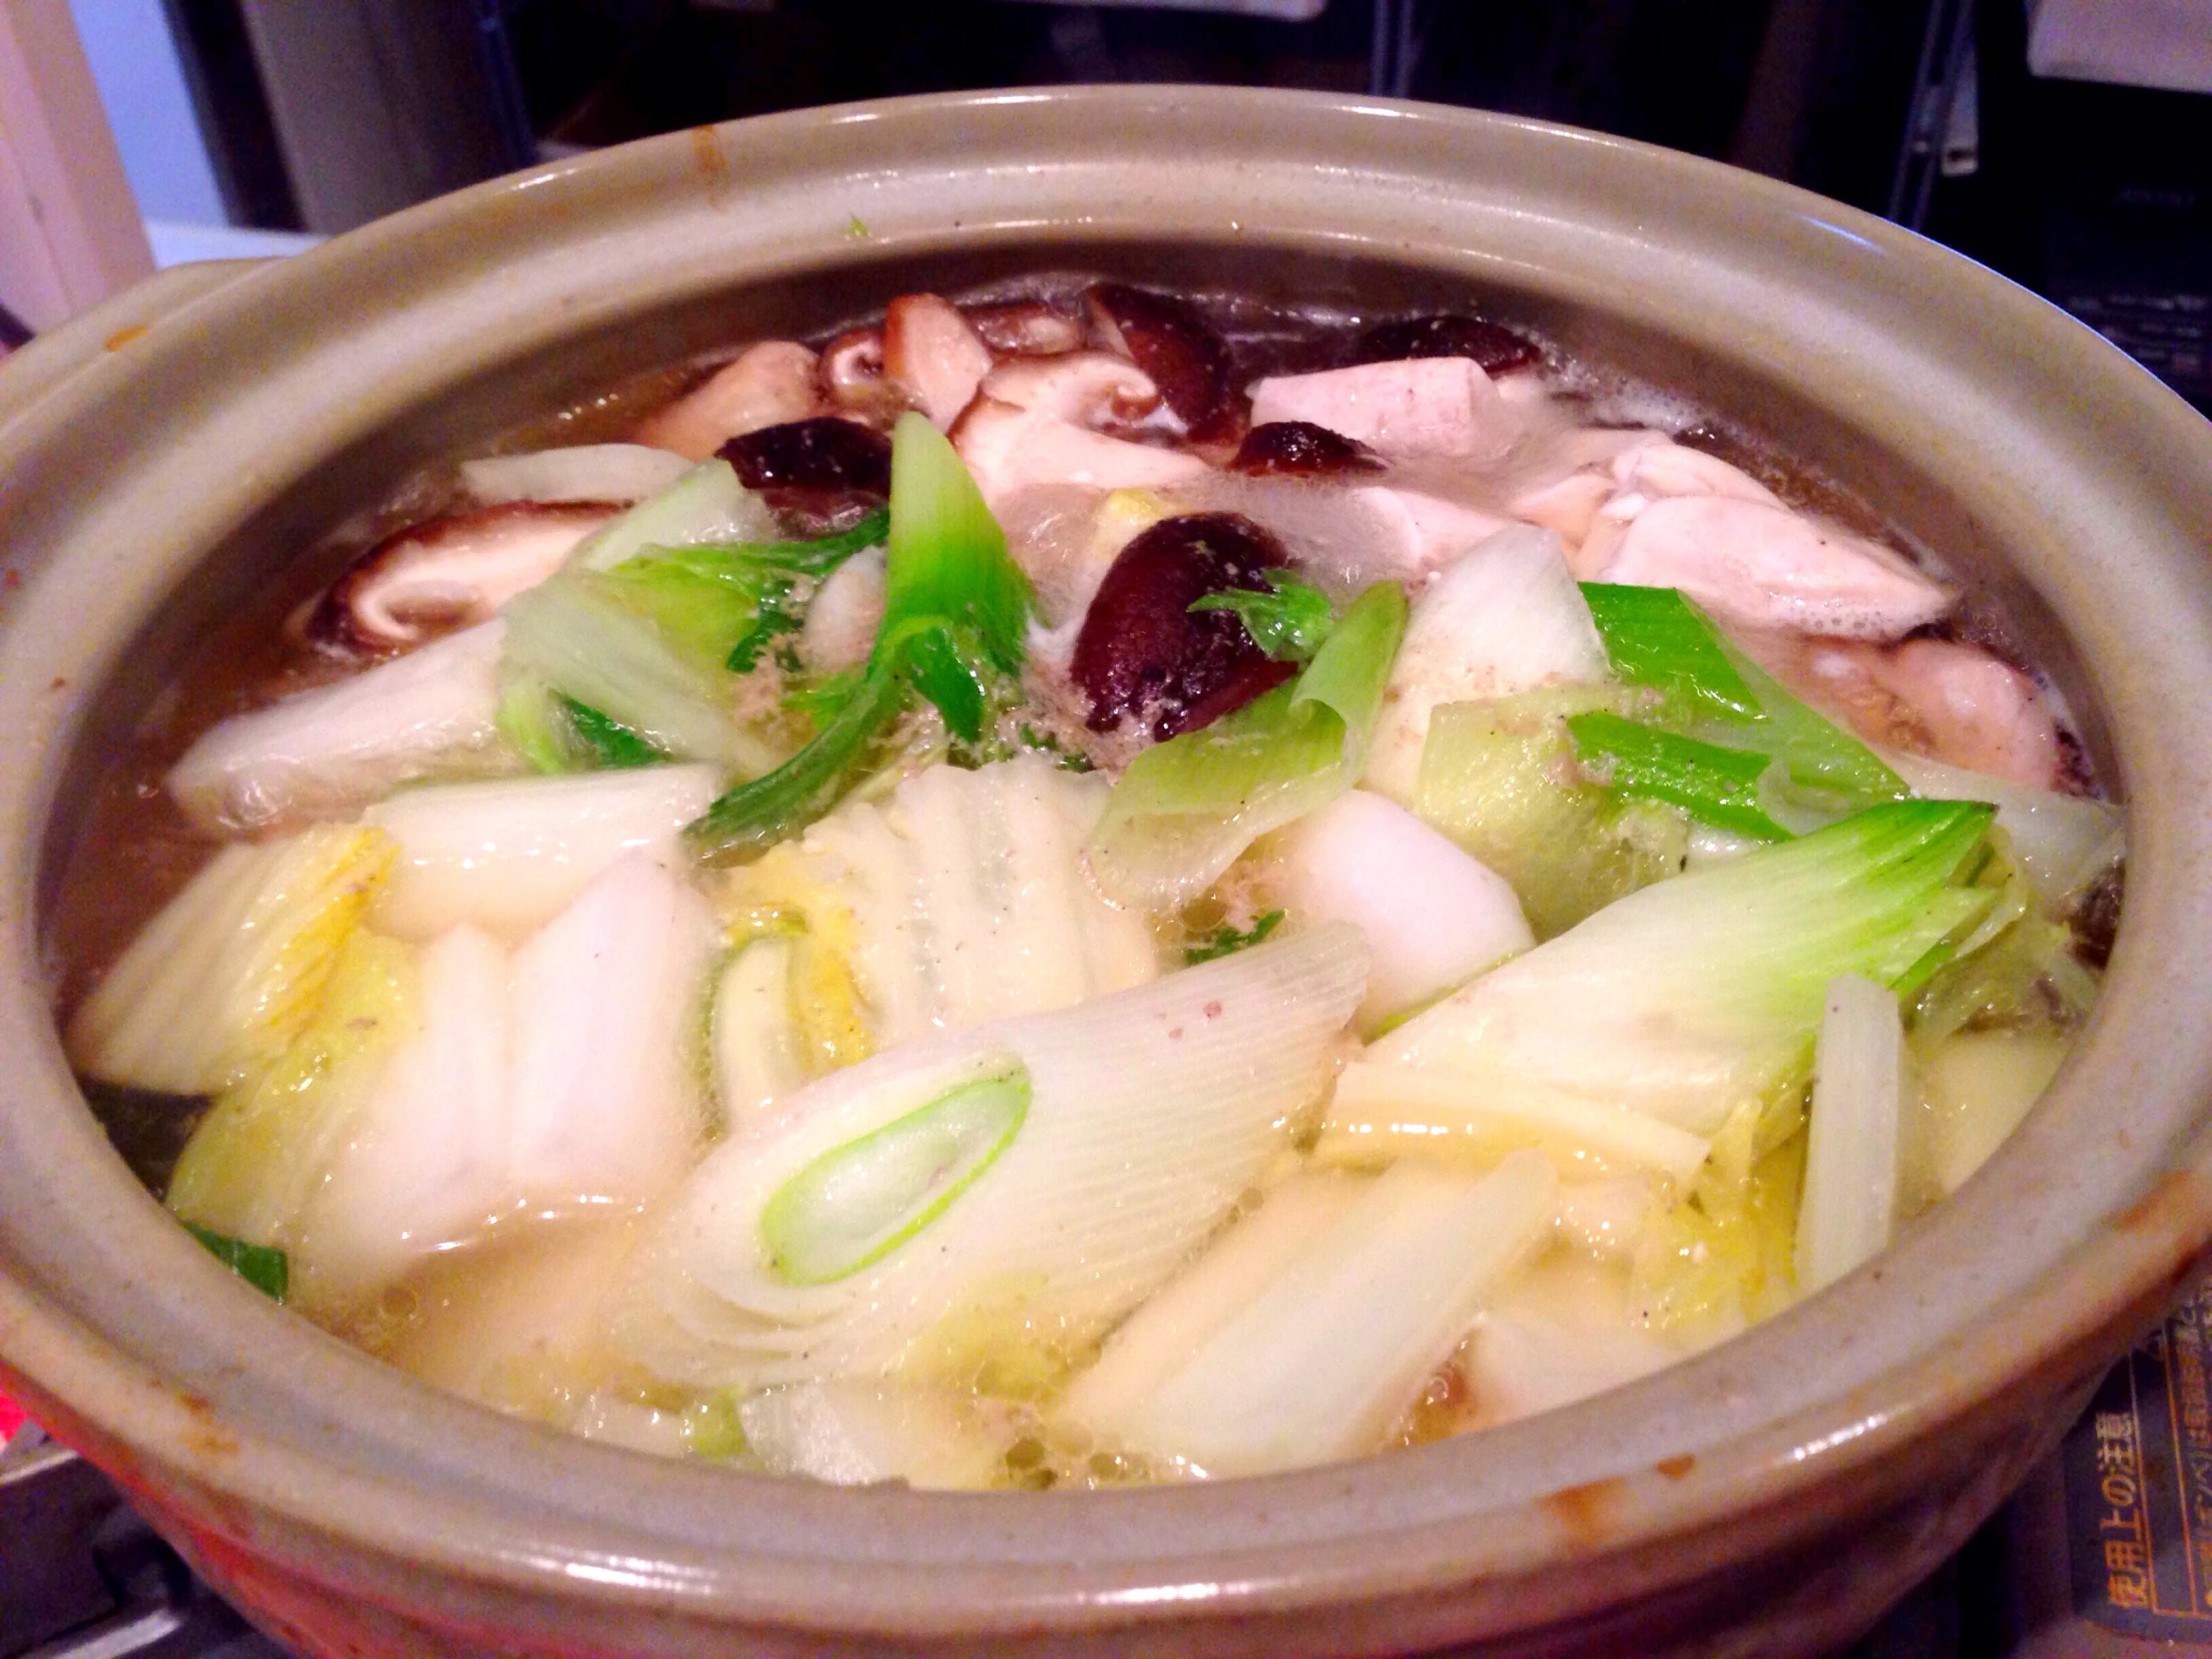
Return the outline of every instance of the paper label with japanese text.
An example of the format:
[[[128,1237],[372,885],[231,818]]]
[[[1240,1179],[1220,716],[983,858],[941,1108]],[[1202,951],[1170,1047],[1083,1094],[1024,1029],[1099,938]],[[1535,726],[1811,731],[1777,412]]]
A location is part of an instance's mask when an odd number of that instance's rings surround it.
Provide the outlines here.
[[[2212,1641],[2212,1391],[2208,1391],[2208,1338],[2212,1338],[2212,1288],[2200,1288],[2155,1334],[2115,1367],[2099,1388],[2088,1414],[2068,1433],[2063,1451],[2073,1603],[2077,1614],[2114,1633],[2155,1639]]]

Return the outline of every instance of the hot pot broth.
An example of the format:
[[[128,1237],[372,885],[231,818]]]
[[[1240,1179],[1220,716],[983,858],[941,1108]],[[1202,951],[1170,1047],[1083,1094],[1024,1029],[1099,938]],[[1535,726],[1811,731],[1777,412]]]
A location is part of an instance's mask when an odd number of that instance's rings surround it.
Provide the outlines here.
[[[2121,843],[2058,705],[1990,613],[1813,472],[1699,425],[1697,415],[1475,317],[1367,318],[1053,281],[959,306],[919,293],[833,339],[756,341],[661,404],[635,393],[409,487],[347,569],[226,629],[187,673],[168,726],[188,739],[119,770],[65,885],[60,930],[71,1052],[112,1129],[210,1246],[313,1319],[440,1385],[601,1438],[838,1480],[1025,1486],[1261,1472],[1481,1427],[1607,1389],[1712,1344],[1850,1270],[1979,1165],[2046,1084],[2095,994]]]

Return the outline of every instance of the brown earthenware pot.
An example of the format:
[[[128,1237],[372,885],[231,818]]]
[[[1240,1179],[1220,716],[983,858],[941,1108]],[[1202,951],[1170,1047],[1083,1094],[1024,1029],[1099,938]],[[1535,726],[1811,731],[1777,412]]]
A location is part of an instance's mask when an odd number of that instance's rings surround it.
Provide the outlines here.
[[[1119,88],[948,97],[802,113],[661,139],[485,185],[374,225],[291,262],[175,273],[28,348],[0,370],[0,1382],[121,1480],[220,1585],[302,1650],[394,1654],[1343,1654],[1461,1645],[1478,1654],[1815,1653],[1847,1640],[1960,1540],[2049,1445],[2103,1366],[2164,1307],[2212,1231],[2212,427],[2089,331],[1983,270],[1860,214],[1741,173],[1591,135],[1406,104],[1221,89]],[[289,555],[424,461],[710,343],[826,325],[916,286],[947,288],[1043,265],[1397,307],[1479,301],[1588,357],[1680,388],[1810,457],[2006,597],[2131,805],[2130,892],[2104,1002],[2058,1084],[1994,1161],[1886,1257],[1744,1338],[1632,1387],[1510,1428],[1337,1467],[1194,1487],[1094,1494],[950,1495],[778,1483],[596,1446],[431,1393],[266,1303],[217,1268],[126,1173],[70,1079],[40,970],[43,911],[100,756],[126,738],[193,637]]]

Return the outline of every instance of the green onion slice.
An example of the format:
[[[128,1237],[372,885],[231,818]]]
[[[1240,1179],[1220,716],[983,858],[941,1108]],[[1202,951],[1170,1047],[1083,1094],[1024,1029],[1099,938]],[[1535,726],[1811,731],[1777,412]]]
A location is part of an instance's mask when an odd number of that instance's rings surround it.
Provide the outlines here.
[[[761,1228],[771,1271],[792,1287],[839,1282],[883,1259],[944,1214],[1011,1144],[1026,1118],[1032,1095],[1030,1076],[1018,1063],[1014,1071],[962,1085],[924,1106],[814,1159],[777,1190],[762,1211]]]

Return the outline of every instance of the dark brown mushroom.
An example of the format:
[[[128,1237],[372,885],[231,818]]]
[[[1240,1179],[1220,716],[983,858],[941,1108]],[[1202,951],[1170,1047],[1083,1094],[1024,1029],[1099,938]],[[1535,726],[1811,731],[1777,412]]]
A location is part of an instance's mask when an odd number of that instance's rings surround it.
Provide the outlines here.
[[[1158,385],[1162,396],[1194,442],[1218,440],[1238,423],[1239,412],[1231,384],[1231,357],[1226,343],[1197,310],[1185,301],[1119,282],[1096,283],[1085,295],[1094,333],[1103,346],[1133,361]]]
[[[1287,553],[1273,533],[1238,513],[1203,513],[1166,519],[1141,532],[1118,555],[1093,598],[1077,637],[1071,675],[1089,702],[1089,727],[1105,732],[1127,718],[1141,723],[1160,741],[1203,727],[1290,679],[1297,665],[1271,659],[1254,643],[1243,621],[1231,611],[1191,611],[1192,604],[1210,594],[1239,589],[1265,592],[1264,571],[1288,564]]]
[[[733,440],[720,451],[748,487],[759,491],[790,535],[811,538],[842,531],[884,503],[889,491],[891,440],[877,428],[837,416],[826,416],[764,429]]]
[[[1319,477],[1377,473],[1388,470],[1385,462],[1366,445],[1309,421],[1273,421],[1252,427],[1228,465],[1229,470],[1252,476]]]
[[[1439,314],[1375,324],[1362,333],[1344,360],[1344,366],[1426,357],[1469,357],[1488,373],[1497,374],[1541,362],[1542,348],[1521,334],[1485,319],[1455,314]]]
[[[421,522],[390,537],[358,556],[306,612],[301,631],[312,644],[349,655],[375,655],[412,648],[438,635],[488,620],[507,600],[553,575],[581,540],[621,511],[608,503],[511,503]]]
[[[734,467],[743,483],[752,490],[783,486],[819,489],[849,489],[887,496],[889,488],[891,445],[889,438],[873,427],[836,416],[820,416],[759,429],[728,441],[718,453]]]

